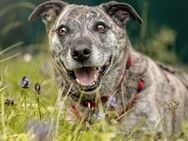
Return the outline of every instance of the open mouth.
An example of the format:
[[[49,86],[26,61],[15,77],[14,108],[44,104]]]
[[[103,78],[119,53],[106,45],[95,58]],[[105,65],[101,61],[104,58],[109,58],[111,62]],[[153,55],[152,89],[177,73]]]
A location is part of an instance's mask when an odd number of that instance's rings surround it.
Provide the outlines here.
[[[75,81],[79,86],[82,91],[89,92],[96,90],[100,85],[101,80],[103,76],[107,73],[109,67],[112,61],[112,55],[101,68],[93,66],[85,67],[86,66],[79,68],[75,69],[71,71],[67,71],[70,78],[75,80]]]

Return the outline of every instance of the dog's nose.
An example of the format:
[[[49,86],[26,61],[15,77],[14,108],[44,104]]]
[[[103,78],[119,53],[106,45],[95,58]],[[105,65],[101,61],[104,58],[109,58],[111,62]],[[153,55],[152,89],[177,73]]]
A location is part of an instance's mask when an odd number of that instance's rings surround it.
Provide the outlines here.
[[[89,56],[90,58],[91,53],[91,49],[88,47],[84,46],[80,46],[75,48],[72,50],[72,57],[77,61],[83,61],[88,60]]]

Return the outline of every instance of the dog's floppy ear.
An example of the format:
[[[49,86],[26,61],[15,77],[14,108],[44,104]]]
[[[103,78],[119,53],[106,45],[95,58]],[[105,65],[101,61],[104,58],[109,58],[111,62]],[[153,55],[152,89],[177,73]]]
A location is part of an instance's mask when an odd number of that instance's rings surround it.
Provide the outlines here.
[[[132,18],[138,23],[140,24],[144,22],[143,21],[142,19],[135,10],[132,6],[126,3],[121,3],[113,1],[110,2],[102,4],[102,6],[104,10],[114,21],[116,23],[121,26],[125,25],[128,20]]]
[[[43,21],[46,25],[47,24],[54,22],[59,15],[63,9],[67,4],[67,3],[62,2],[64,1],[57,0],[53,0],[55,1],[48,1],[41,4],[37,7],[34,10],[31,14],[28,19],[30,20],[28,21],[35,21],[40,17],[38,16],[42,16]]]

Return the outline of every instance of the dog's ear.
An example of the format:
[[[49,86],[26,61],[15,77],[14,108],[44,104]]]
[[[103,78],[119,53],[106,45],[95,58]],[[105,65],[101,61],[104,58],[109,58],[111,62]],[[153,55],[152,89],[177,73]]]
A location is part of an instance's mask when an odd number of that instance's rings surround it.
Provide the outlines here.
[[[30,21],[35,21],[40,17],[38,16],[42,16],[43,22],[47,25],[55,21],[61,12],[67,4],[67,3],[64,2],[60,0],[56,0],[52,1],[48,1],[41,4],[37,7],[35,8],[31,14],[28,19]]]
[[[128,20],[132,18],[138,23],[140,24],[144,22],[143,21],[142,19],[135,10],[132,6],[126,3],[121,3],[113,1],[111,2],[105,3],[101,5],[106,13],[114,20],[114,22],[121,26],[125,25]]]

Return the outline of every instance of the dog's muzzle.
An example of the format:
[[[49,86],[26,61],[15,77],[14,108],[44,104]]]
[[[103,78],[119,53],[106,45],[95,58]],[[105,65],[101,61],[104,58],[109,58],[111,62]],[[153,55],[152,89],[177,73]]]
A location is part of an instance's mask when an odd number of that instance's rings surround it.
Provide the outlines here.
[[[102,67],[88,66],[87,67],[85,66],[78,68],[72,69],[74,70],[69,70],[65,68],[66,71],[70,79],[74,81],[74,83],[78,84],[79,87],[81,91],[86,92],[92,92],[96,90],[96,89],[100,87],[101,82],[102,78],[108,71],[110,67],[109,67],[112,63],[112,56],[110,56]],[[63,66],[65,66],[64,64]]]

